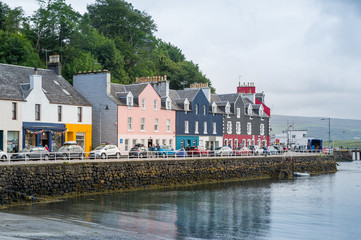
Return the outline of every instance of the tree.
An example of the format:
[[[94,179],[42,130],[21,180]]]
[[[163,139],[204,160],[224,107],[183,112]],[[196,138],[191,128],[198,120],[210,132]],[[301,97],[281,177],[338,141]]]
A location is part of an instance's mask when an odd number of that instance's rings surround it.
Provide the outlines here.
[[[17,7],[13,9],[10,8],[7,4],[0,2],[0,29],[4,31],[15,33],[19,33],[21,29],[22,24],[28,19],[25,17],[23,9],[21,7]]]
[[[17,33],[4,32],[3,30],[0,30],[0,62],[5,63],[17,65],[29,66],[34,67],[45,67],[40,60],[39,56],[35,53],[33,48],[30,42],[23,36]]]

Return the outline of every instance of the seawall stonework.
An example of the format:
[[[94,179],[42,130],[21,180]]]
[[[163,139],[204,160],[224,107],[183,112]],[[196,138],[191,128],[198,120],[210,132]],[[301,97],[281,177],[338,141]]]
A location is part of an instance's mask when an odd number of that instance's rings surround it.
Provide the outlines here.
[[[166,160],[110,162],[92,162],[48,164],[24,165],[9,165],[0,167],[0,204],[7,204],[18,201],[25,202],[36,201],[38,197],[49,196],[61,196],[67,193],[74,194],[136,189],[143,188],[213,182],[220,181],[243,180],[262,178],[278,177],[285,168],[290,173],[294,171],[305,171],[315,174],[336,172],[336,162],[331,158],[317,156],[295,157],[291,158],[273,157],[234,158],[224,159],[200,159],[186,160],[174,159]]]

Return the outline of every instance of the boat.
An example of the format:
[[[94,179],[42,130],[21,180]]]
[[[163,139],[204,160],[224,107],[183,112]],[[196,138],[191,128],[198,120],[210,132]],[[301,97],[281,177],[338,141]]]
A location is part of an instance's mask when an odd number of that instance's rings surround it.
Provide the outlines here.
[[[292,174],[296,177],[310,177],[310,174],[306,172],[295,172]]]

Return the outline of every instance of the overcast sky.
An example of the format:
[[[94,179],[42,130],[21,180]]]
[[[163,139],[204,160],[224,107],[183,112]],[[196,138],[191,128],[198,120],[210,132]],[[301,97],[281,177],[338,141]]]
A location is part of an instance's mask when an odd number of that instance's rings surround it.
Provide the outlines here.
[[[272,114],[321,117],[361,119],[361,92],[361,1],[355,0],[214,0],[128,0],[135,8],[148,13],[154,20],[158,28],[157,37],[180,48],[188,59],[199,65],[200,69],[210,80],[218,93],[231,93],[235,91],[241,75],[241,82],[255,82],[257,92],[265,91],[266,103],[272,110]],[[0,0],[11,7],[22,6],[29,16],[38,6],[35,0]],[[96,0],[66,0],[78,12],[85,13],[87,4],[93,4]]]

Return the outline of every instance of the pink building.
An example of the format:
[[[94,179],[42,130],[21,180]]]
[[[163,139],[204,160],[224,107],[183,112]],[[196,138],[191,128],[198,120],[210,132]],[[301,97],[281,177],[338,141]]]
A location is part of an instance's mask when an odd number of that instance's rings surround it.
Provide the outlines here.
[[[116,144],[121,152],[127,152],[136,144],[143,144],[148,147],[153,145],[169,145],[175,148],[175,114],[176,106],[168,96],[160,97],[149,82],[140,82],[135,84],[125,85],[110,83],[111,76],[109,72],[94,72],[92,73],[80,73],[74,76],[73,80],[74,86],[93,106],[93,114],[92,118],[93,122],[93,148],[102,143],[109,143]],[[159,77],[158,81],[166,83],[168,81]]]
[[[169,145],[175,148],[175,112],[172,108],[172,104],[170,98],[161,99],[150,83],[140,83],[142,84],[120,85],[112,84],[112,89],[123,104],[118,104],[118,136],[119,142],[124,142],[124,144],[120,144],[120,151],[128,151],[133,146],[138,143],[141,143],[149,147],[153,145]]]

